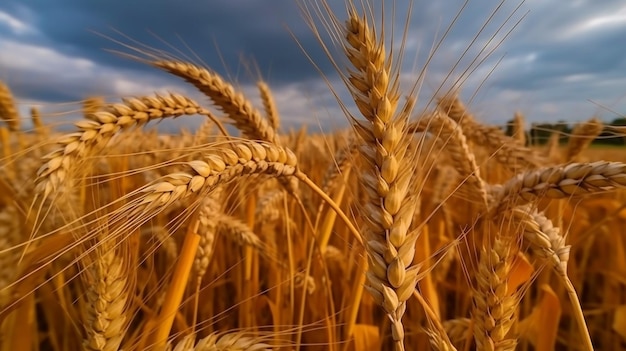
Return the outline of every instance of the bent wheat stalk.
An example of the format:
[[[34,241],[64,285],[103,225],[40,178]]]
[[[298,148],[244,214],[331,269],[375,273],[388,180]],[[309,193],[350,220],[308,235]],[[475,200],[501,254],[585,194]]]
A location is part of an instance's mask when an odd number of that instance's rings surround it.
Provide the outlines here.
[[[523,229],[524,233],[524,238],[531,244],[531,248],[536,255],[543,260],[548,262],[564,285],[568,294],[573,309],[574,317],[580,329],[580,335],[585,346],[586,350],[590,351],[594,349],[578,295],[567,273],[567,265],[569,258],[571,246],[565,244],[565,239],[561,234],[559,228],[554,226],[551,220],[546,217],[543,213],[538,212],[527,205],[512,209],[512,216],[519,222]]]

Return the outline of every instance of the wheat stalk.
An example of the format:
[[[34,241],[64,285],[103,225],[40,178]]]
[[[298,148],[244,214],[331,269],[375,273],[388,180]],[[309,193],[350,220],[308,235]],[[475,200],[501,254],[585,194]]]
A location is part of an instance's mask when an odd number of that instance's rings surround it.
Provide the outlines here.
[[[567,264],[569,259],[571,246],[565,244],[565,239],[561,234],[559,228],[555,227],[552,222],[542,213],[541,214],[527,205],[512,209],[512,217],[516,219],[523,229],[524,233],[524,238],[531,243],[531,248],[536,255],[549,263],[563,283],[567,291],[574,310],[574,317],[579,326],[583,343],[586,349],[590,351],[594,349],[579,299],[574,287],[567,273]]]

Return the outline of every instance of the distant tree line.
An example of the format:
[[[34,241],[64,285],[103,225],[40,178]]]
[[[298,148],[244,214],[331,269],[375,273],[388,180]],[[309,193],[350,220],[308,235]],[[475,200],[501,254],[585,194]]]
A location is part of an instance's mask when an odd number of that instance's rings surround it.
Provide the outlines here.
[[[542,145],[547,143],[553,132],[557,131],[560,135],[559,141],[563,144],[567,143],[574,127],[575,126],[563,121],[559,121],[555,123],[540,123],[542,124],[533,123],[531,127],[527,132],[527,139],[529,144],[536,145]],[[618,118],[607,124],[605,122],[605,128],[598,138],[595,139],[592,144],[603,145],[619,145],[626,146],[626,135],[607,128],[607,126],[626,127],[626,118]],[[507,121],[506,130],[506,134],[510,136],[513,134],[513,120]]]

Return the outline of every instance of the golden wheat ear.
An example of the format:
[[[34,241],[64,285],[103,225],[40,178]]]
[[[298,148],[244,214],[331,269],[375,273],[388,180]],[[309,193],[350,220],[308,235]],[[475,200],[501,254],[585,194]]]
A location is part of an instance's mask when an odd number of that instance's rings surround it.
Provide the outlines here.
[[[360,16],[352,6],[343,30],[345,38],[343,46],[346,55],[353,67],[345,80],[358,109],[366,121],[350,119],[359,138],[359,153],[364,165],[359,171],[360,185],[367,195],[367,203],[362,206],[361,213],[366,219],[363,230],[369,262],[365,287],[387,314],[390,321],[392,338],[396,349],[404,350],[404,327],[402,320],[407,302],[417,283],[418,265],[413,265],[414,250],[417,234],[410,234],[409,230],[416,207],[416,196],[410,193],[415,167],[407,150],[411,140],[406,128],[414,100],[410,98],[402,111],[398,111],[398,76],[385,49],[384,34],[375,32],[367,21],[367,16]]]
[[[604,125],[600,119],[594,116],[591,120],[578,124],[573,130],[568,143],[565,157],[567,161],[575,161],[585,149],[587,149],[592,142],[601,134],[604,129]]]
[[[274,98],[270,88],[267,83],[263,81],[259,81],[257,84],[261,97],[263,105],[265,110],[266,116],[271,126],[274,130],[278,130],[280,127],[280,118]]]
[[[13,95],[9,87],[4,83],[0,80],[0,118],[6,122],[8,126],[11,131],[16,132],[20,130],[21,124],[21,119],[17,110],[14,100]]]
[[[279,141],[275,130],[270,124],[242,93],[237,90],[216,73],[204,68],[186,62],[157,60],[148,63],[154,66],[181,78],[190,83],[212,100],[234,123],[237,128],[243,132],[244,136],[258,140],[266,141],[278,144]]]
[[[68,181],[70,186],[80,161],[92,155],[106,146],[109,141],[117,134],[125,130],[144,125],[152,120],[159,120],[165,118],[174,118],[184,115],[198,115],[213,116],[209,112],[191,99],[179,94],[170,94],[124,99],[122,103],[108,105],[89,114],[91,120],[76,121],[77,132],[64,135],[57,140],[57,149],[44,156],[44,162],[37,173],[36,192],[47,198],[53,193],[63,193]]]

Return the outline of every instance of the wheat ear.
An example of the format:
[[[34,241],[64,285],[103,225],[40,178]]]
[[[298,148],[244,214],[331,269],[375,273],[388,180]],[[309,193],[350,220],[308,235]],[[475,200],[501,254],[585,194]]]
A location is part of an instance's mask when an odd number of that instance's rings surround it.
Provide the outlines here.
[[[278,220],[280,217],[281,211],[280,209],[282,204],[285,197],[285,192],[281,189],[273,190],[262,196],[257,203],[255,211],[255,223],[260,224],[269,223]]]
[[[171,94],[167,96],[157,95],[153,97],[131,98],[124,99],[122,103],[109,105],[102,110],[91,114],[91,120],[78,121],[75,125],[80,131],[62,136],[57,142],[58,148],[44,157],[45,162],[37,172],[36,193],[43,193],[46,198],[54,191],[60,189],[75,169],[77,162],[102,147],[117,133],[122,130],[127,130],[132,127],[144,125],[152,120],[187,115],[208,115],[209,113],[194,101],[184,96],[177,94]]]
[[[6,84],[0,81],[0,119],[4,120],[7,124],[10,130],[15,132],[20,130],[21,120],[17,109],[15,105],[14,99],[10,89]]]
[[[360,182],[369,200],[363,207],[362,215],[366,218],[364,233],[369,263],[365,287],[384,310],[391,322],[392,339],[397,350],[404,350],[404,327],[402,322],[407,300],[411,296],[417,282],[418,266],[412,266],[417,234],[408,234],[417,201],[410,193],[414,164],[405,159],[410,140],[406,132],[406,126],[412,101],[396,116],[399,95],[397,73],[392,73],[392,59],[386,55],[384,43],[368,25],[365,17],[359,16],[355,8],[351,6],[345,28],[344,50],[354,68],[346,79],[346,83],[366,123],[353,118],[352,123],[362,140],[360,151],[364,166],[360,174]]]
[[[100,350],[105,351],[118,350],[123,338],[127,322],[126,312],[129,302],[128,280],[129,274],[122,255],[118,251],[113,240],[104,238],[95,248],[94,252],[95,256],[93,262],[87,267],[84,275],[87,288],[87,306],[85,314],[85,324],[87,335],[83,346],[88,350]]]
[[[578,124],[573,130],[569,140],[566,152],[566,161],[574,161],[601,133],[604,129],[604,125],[601,120],[594,116],[591,120]]]
[[[41,116],[41,114],[38,108],[34,107],[30,108],[31,118],[36,134],[40,137],[44,138],[47,135],[45,126],[42,121]]]
[[[263,81],[259,81],[257,84],[265,111],[267,119],[270,125],[274,130],[278,130],[280,127],[280,117],[275,102],[272,92],[267,83]]]
[[[94,114],[97,112],[102,110],[105,105],[104,97],[100,96],[90,96],[83,100],[82,105],[82,109],[84,118],[96,121],[98,121],[98,119]]]
[[[152,61],[152,65],[184,79],[190,83],[212,100],[215,105],[216,105],[234,121],[234,125],[246,136],[252,139],[267,141],[274,143],[278,143],[275,130],[271,127],[269,123],[253,105],[247,100],[243,94],[239,92],[216,73],[189,63],[177,61]]]
[[[235,333],[218,334],[214,333],[198,341],[194,347],[194,340],[195,336],[191,335],[184,338],[174,347],[173,351],[269,351],[274,349],[272,346],[261,341],[260,337],[254,337],[242,332],[233,332]]]
[[[490,194],[493,199],[492,208],[502,208],[502,206],[509,206],[522,205],[533,201],[541,197],[553,199],[558,199],[581,196],[626,187],[626,164],[615,162],[599,161],[591,163],[574,163],[543,168],[519,174],[503,184],[490,187]]]
[[[456,318],[458,319],[445,320],[442,324],[447,334],[452,342],[457,343],[462,341],[469,340],[472,336],[472,331],[471,327],[472,323],[471,319],[467,318]]]
[[[0,208],[0,307],[4,307],[8,300],[10,291],[8,287],[12,284],[17,273],[13,264],[19,260],[19,252],[14,248],[21,242],[21,223],[19,214],[16,207],[10,204],[8,204]]]
[[[490,246],[482,249],[476,275],[476,286],[472,294],[473,301],[472,312],[474,338],[476,342],[477,350],[496,350],[501,351],[514,350],[517,343],[516,339],[508,339],[507,335],[514,322],[514,316],[519,299],[515,292],[508,291],[507,279],[511,271],[512,260],[514,256],[511,251],[512,237],[503,236],[498,233],[494,236]]]
[[[199,211],[199,224],[198,233],[200,236],[200,242],[194,263],[198,272],[198,277],[201,278],[206,272],[213,250],[213,244],[217,235],[219,235],[240,246],[248,246],[254,248],[261,256],[272,259],[260,238],[250,228],[247,224],[234,217],[221,213],[218,206],[204,204]]]
[[[213,255],[217,229],[217,224],[215,220],[215,213],[220,211],[220,204],[212,197],[207,197],[202,203],[198,211],[198,228],[197,232],[200,237],[199,243],[194,262],[195,269],[197,273],[197,278],[198,284],[201,284],[201,278],[205,275]]]
[[[545,150],[545,157],[552,161],[557,162],[561,162],[561,156],[559,148],[560,144],[560,131],[553,131],[550,135]]]
[[[467,110],[464,104],[456,96],[447,96],[439,100],[439,108],[454,120],[459,123],[466,137],[477,144],[485,147],[494,154],[496,160],[504,166],[514,172],[537,168],[546,163],[544,159],[538,154],[532,150],[523,146],[516,140],[510,137],[506,136],[500,128],[485,126],[477,122],[473,116]]]
[[[526,138],[525,119],[524,115],[519,111],[514,114],[512,129],[512,137],[516,140],[519,145],[525,146],[527,142]]]
[[[444,113],[440,111],[435,111],[431,117],[420,119],[417,123],[419,128],[427,131],[435,136],[444,143],[447,152],[446,154],[452,159],[452,165],[460,175],[465,180],[464,184],[469,188],[467,192],[469,193],[472,200],[477,201],[486,208],[488,204],[487,196],[486,185],[480,175],[480,171],[473,153],[469,148],[466,138],[460,126],[453,120]]]
[[[296,171],[297,158],[290,150],[268,143],[251,142],[236,142],[231,144],[232,149],[224,149],[218,154],[208,155],[205,160],[196,160],[185,163],[189,171],[171,174],[161,178],[152,184],[142,189],[144,195],[139,203],[139,207],[135,209],[141,211],[146,208],[152,208],[157,209],[167,206],[175,201],[184,199],[192,195],[201,193],[205,194],[216,188],[219,184],[223,184],[242,176],[256,174],[263,174],[272,175],[277,177],[293,175]]]

